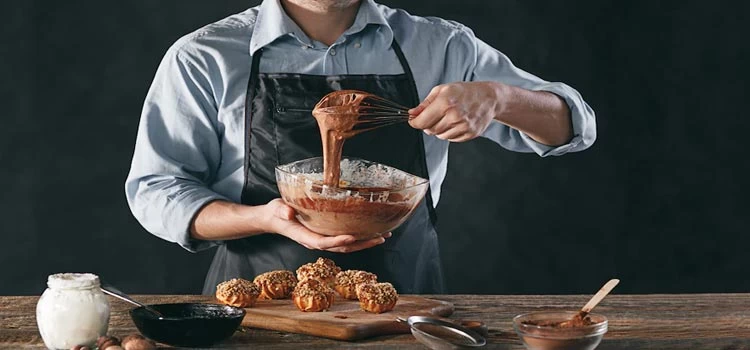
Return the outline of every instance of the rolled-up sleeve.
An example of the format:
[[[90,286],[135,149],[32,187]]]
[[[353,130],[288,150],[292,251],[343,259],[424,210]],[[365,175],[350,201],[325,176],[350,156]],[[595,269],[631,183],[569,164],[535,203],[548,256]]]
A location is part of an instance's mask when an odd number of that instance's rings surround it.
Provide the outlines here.
[[[160,65],[145,101],[138,130],[136,143],[130,171],[125,186],[127,200],[133,214],[146,230],[161,238],[177,244],[192,252],[208,248],[217,243],[191,239],[188,229],[196,212],[210,201],[225,198],[211,190],[208,185],[214,177],[220,161],[220,146],[217,128],[217,108],[206,72],[181,57],[174,47],[168,51]]]
[[[554,147],[539,143],[524,133],[494,120],[482,136],[494,141],[509,150],[521,152],[533,152],[541,156],[559,155],[569,152],[581,151],[590,147],[596,139],[596,127],[595,114],[591,107],[585,102],[579,92],[564,83],[558,82],[548,82],[534,75],[515,67],[507,56],[474,36],[470,29],[463,27],[462,34],[457,37],[466,42],[460,45],[464,47],[463,55],[467,60],[467,68],[465,79],[472,81],[496,81],[533,91],[546,91],[556,94],[566,102],[571,112],[573,136],[571,140],[566,144]]]

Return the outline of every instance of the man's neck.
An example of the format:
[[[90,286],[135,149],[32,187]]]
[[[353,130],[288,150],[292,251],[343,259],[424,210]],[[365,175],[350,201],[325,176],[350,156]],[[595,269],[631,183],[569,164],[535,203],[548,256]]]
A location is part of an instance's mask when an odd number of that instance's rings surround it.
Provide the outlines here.
[[[310,38],[330,46],[353,24],[357,14],[361,0],[281,0],[282,5],[287,14],[305,33]]]

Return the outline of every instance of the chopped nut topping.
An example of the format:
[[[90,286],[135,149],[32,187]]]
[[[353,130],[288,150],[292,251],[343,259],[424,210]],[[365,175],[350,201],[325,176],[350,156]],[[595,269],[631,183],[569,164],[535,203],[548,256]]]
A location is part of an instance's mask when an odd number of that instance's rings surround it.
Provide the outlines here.
[[[340,272],[341,272],[341,268],[336,265],[335,262],[329,259],[321,257],[319,257],[314,264],[321,265],[325,266],[334,273],[331,274],[335,275]]]
[[[296,297],[313,297],[322,295],[326,296],[330,295],[334,293],[333,289],[326,284],[319,280],[315,279],[307,279],[299,282],[292,293]]]
[[[332,260],[324,258],[318,258],[317,262],[302,265],[302,266],[296,270],[298,280],[302,280],[310,278],[333,281],[335,277],[341,270]]]
[[[357,287],[357,294],[360,300],[366,300],[374,302],[378,304],[387,304],[392,303],[398,300],[398,294],[392,284],[387,282],[385,283],[376,283],[362,284]]]
[[[228,295],[251,295],[258,296],[260,293],[260,288],[254,283],[250,281],[243,279],[239,278],[235,278],[228,281],[223,282],[217,285],[217,294]]]
[[[253,282],[260,283],[282,284],[285,285],[293,286],[297,283],[297,279],[291,271],[284,270],[280,270],[276,271],[272,271],[257,275]]]
[[[338,273],[336,277],[336,285],[343,285],[347,286],[356,285],[364,283],[377,283],[377,276],[374,274],[369,272],[358,270],[346,270]]]

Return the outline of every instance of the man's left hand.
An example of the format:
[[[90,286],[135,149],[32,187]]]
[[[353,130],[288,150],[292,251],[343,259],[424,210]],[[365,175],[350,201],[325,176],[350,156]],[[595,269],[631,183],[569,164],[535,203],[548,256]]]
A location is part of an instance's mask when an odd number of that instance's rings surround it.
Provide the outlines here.
[[[412,118],[409,123],[413,128],[422,129],[426,133],[451,142],[464,142],[482,135],[488,127],[496,114],[502,109],[504,101],[502,97],[503,85],[495,82],[458,82],[435,86],[422,103],[408,112]]]

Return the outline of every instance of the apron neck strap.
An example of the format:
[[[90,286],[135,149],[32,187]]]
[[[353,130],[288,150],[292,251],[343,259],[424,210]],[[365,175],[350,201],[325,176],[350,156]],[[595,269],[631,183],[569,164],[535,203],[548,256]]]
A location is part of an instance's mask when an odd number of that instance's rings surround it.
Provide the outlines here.
[[[404,73],[412,83],[413,91],[415,94],[417,91],[412,72],[408,63],[399,45],[395,39],[394,39],[392,43],[392,47],[404,71]],[[415,99],[418,100],[418,95]]]

